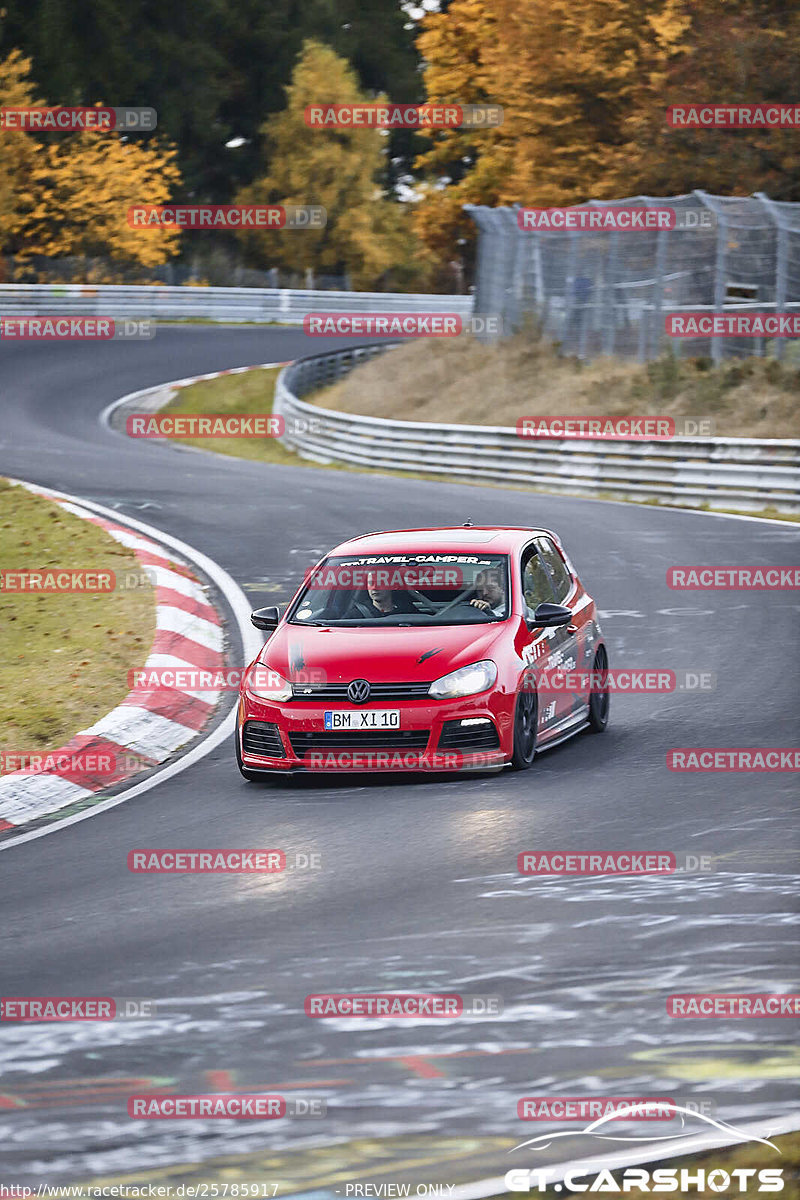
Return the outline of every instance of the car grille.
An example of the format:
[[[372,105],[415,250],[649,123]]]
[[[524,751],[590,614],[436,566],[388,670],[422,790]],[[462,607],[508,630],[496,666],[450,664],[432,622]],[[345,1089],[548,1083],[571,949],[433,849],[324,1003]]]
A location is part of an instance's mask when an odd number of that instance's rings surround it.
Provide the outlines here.
[[[351,703],[347,695],[348,682],[341,683],[292,683],[293,700],[308,703]],[[377,702],[399,701],[425,698],[428,694],[430,682],[401,683],[370,683],[371,690],[368,703]]]
[[[261,722],[251,720],[245,723],[243,731],[243,748],[245,753],[276,758],[286,758],[277,724]]]
[[[444,722],[439,741],[439,751],[444,749],[478,752],[499,749],[499,737],[494,724],[490,721],[484,724],[463,726],[459,720]]]
[[[424,750],[427,746],[429,738],[429,730],[411,730],[405,731],[392,730],[388,731],[368,731],[358,732],[346,731],[324,732],[312,731],[290,732],[289,737],[293,752],[299,757],[313,751],[355,750]]]

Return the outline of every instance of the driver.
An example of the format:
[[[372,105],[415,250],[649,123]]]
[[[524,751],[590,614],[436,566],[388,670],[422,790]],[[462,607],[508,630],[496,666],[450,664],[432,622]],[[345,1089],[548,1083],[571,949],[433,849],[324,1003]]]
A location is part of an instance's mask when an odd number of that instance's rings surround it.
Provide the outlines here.
[[[370,572],[367,577],[367,592],[376,615],[381,616],[396,613],[412,613],[416,611],[406,591],[397,591],[380,587],[375,572]]]
[[[497,568],[487,568],[477,575],[475,582],[476,597],[471,600],[470,604],[497,617],[503,615],[505,611],[505,585],[504,572]]]

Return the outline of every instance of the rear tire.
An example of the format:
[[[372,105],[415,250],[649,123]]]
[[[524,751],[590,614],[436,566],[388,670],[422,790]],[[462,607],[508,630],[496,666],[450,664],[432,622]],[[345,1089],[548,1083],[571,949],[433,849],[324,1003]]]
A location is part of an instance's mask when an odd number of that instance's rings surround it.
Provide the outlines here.
[[[610,696],[606,679],[605,685],[601,691],[593,691],[590,693],[588,718],[590,731],[597,734],[606,730],[609,718]],[[606,672],[608,668],[608,657],[605,648],[602,644],[596,651],[592,668],[592,672]]]
[[[530,768],[535,758],[538,727],[538,696],[536,690],[521,690],[517,696],[514,721],[512,768],[516,770],[526,770]]]

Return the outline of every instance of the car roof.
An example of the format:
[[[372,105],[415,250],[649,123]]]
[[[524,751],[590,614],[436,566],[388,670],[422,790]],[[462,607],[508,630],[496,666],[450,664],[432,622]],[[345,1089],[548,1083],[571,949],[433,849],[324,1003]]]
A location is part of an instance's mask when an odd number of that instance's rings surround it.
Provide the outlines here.
[[[539,533],[551,535],[551,531],[542,528],[482,526],[475,525],[396,530],[361,535],[342,543],[331,551],[330,555],[341,556],[360,554],[395,554],[408,552],[421,553],[464,553],[473,550],[484,553],[508,554],[529,541],[531,537]]]

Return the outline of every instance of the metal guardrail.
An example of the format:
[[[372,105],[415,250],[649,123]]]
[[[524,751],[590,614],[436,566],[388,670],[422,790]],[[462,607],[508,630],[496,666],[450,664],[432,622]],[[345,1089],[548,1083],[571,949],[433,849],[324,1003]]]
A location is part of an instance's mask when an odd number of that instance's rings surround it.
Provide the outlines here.
[[[758,511],[770,506],[785,513],[800,513],[800,439],[676,438],[662,442],[555,439],[545,441],[521,438],[512,427],[431,424],[334,412],[303,401],[301,397],[346,375],[354,367],[398,344],[385,342],[302,358],[282,370],[276,385],[274,411],[287,419],[283,442],[304,457],[322,463],[344,462],[353,465],[447,476],[456,479],[529,486],[549,492],[659,502],[677,505]]]
[[[246,322],[300,324],[307,313],[370,313],[417,312],[456,313],[464,317],[472,314],[473,300],[471,295],[448,295],[375,293],[256,288],[58,284],[0,284],[0,316],[68,315],[73,316],[101,316],[158,320],[201,319],[223,322]]]

